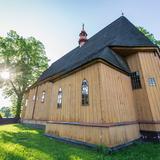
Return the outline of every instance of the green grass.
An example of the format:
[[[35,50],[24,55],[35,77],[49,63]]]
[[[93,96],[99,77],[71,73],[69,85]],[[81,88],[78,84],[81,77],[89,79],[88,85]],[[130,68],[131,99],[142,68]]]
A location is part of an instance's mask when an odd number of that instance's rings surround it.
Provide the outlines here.
[[[114,153],[110,155],[99,153],[95,151],[87,149],[84,147],[80,147],[73,145],[63,143],[43,136],[43,131],[29,128],[22,125],[16,124],[18,125],[4,125],[0,126],[0,160],[160,160],[160,144],[148,143],[137,143],[129,147],[118,152]]]

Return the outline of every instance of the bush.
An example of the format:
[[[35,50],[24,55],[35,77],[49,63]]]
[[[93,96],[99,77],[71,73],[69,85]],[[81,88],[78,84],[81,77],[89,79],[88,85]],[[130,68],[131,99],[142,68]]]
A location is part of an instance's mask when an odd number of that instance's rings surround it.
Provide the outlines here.
[[[0,112],[0,119],[2,119],[2,116]]]

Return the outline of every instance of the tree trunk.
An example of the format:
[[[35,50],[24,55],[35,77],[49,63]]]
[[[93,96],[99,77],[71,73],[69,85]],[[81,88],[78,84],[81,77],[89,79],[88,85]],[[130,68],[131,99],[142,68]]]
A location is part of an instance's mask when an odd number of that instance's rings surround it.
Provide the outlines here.
[[[15,118],[20,118],[21,109],[23,96],[18,96],[17,98],[16,109],[16,113]]]

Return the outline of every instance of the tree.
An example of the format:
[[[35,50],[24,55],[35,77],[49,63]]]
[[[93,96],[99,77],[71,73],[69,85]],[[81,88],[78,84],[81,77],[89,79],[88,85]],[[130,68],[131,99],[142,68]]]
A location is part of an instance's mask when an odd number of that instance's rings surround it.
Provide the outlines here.
[[[3,115],[3,117],[7,118],[11,117],[11,111],[10,107],[2,107],[0,110],[0,111]]]
[[[0,119],[2,119],[3,118],[0,112]]]
[[[149,38],[152,42],[160,47],[160,40],[156,40],[156,39],[153,34],[149,33],[146,29],[142,27],[138,27],[138,28],[145,36]]]
[[[48,59],[45,52],[44,45],[33,37],[25,38],[19,35],[14,31],[10,31],[7,35],[6,37],[0,37],[0,69],[2,77],[0,80],[1,87],[3,87],[4,94],[6,97],[10,97],[15,100],[16,100],[15,112],[15,116],[16,118],[20,118],[21,108],[23,101],[24,94],[28,87],[32,85],[37,79],[40,75],[48,66]]]

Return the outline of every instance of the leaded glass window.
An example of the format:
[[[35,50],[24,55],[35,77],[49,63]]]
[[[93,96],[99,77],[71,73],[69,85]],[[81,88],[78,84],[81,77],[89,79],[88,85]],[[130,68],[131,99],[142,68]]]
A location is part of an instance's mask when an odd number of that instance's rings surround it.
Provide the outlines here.
[[[57,104],[57,108],[62,108],[62,90],[63,89],[59,88],[58,93]]]
[[[82,93],[82,105],[84,106],[89,105],[89,88],[88,81],[87,80],[83,80],[82,83],[81,91]]]
[[[140,74],[137,70],[136,72],[132,72],[131,75],[132,88],[134,89],[138,89],[142,88],[140,78]]]
[[[45,99],[46,92],[44,90],[42,93],[41,102],[44,103]]]

